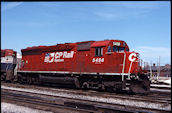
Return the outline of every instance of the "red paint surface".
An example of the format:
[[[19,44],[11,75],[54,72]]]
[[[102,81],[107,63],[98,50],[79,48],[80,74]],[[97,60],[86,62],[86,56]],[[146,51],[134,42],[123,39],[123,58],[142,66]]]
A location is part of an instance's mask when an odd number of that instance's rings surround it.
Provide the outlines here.
[[[1,57],[10,56],[16,56],[16,51],[14,51],[11,49],[1,49]]]
[[[81,51],[77,51],[78,44],[83,42],[71,43],[59,44],[51,46],[45,46],[31,47],[24,49],[22,49],[22,60],[24,64],[25,65],[20,68],[21,71],[58,71],[77,72],[86,72],[107,73],[122,73],[123,67],[123,65],[125,66],[124,71],[124,73],[128,73],[131,62],[129,59],[129,55],[132,53],[136,53],[134,52],[127,52],[126,49],[129,49],[127,44],[123,41],[119,40],[106,40],[104,41],[95,41],[90,45],[90,49],[88,50]],[[44,62],[45,58],[45,55],[48,53],[65,52],[70,53],[74,51],[73,57],[71,58],[65,58],[61,57],[57,60],[60,61],[58,60],[63,58],[64,62],[51,62],[53,63]],[[123,52],[113,52],[108,53],[107,50],[108,50],[108,46],[113,46],[113,42],[119,42],[121,43],[120,47],[125,47],[125,51]],[[132,64],[130,73],[137,73],[140,69],[138,58],[136,58],[136,59]],[[95,47],[103,47],[103,55],[101,56],[95,56]],[[125,65],[122,63],[124,63],[124,54],[126,54]],[[124,46],[123,42],[124,43],[126,44]],[[97,61],[98,62],[93,62],[93,61]],[[133,55],[132,60],[134,57]],[[72,54],[68,55],[69,56]],[[111,50],[112,51],[112,47]]]

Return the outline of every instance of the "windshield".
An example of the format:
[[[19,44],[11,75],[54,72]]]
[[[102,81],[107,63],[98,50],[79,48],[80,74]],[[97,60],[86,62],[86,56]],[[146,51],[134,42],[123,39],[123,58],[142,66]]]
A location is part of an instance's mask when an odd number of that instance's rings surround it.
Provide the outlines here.
[[[113,46],[113,52],[124,52],[125,48],[123,47],[121,47]]]

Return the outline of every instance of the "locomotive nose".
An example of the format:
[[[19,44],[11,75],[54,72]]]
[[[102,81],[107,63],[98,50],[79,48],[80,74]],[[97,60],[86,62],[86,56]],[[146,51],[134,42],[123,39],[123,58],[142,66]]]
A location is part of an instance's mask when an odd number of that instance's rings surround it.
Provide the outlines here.
[[[131,54],[130,52],[128,59],[130,60],[128,61],[134,62],[138,62],[139,58],[139,53],[133,52]]]
[[[129,52],[128,55],[128,59],[126,60],[128,60],[127,64],[129,65],[126,65],[127,70],[128,68],[128,73],[133,74],[137,74],[140,69],[138,68],[140,68],[139,64],[140,66],[139,59],[139,53],[135,52]]]

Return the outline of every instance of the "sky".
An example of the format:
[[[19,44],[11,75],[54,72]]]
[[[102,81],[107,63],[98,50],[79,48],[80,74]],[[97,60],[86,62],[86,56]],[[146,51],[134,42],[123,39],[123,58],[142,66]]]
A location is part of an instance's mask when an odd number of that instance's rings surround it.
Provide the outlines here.
[[[47,46],[54,45],[60,43],[71,43],[76,42],[93,40],[98,41],[108,39],[114,39],[123,40],[129,45],[130,51],[134,51],[140,53],[140,57],[144,62],[153,63],[157,64],[160,60],[160,65],[171,64],[171,8],[170,1],[111,1],[107,2],[103,1],[95,2],[90,2],[87,1],[83,2],[1,2],[1,49],[12,49],[16,51],[21,54],[21,50],[28,47],[44,45]]]

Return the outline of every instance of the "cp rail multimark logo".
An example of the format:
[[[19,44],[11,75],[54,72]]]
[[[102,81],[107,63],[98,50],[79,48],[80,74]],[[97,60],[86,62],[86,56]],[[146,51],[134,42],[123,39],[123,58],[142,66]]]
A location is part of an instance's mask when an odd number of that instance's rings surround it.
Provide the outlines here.
[[[64,58],[73,58],[74,52],[75,51],[70,51],[69,53],[66,51],[62,52],[58,52],[48,53],[45,54],[44,62],[50,63],[55,62],[64,62]]]

